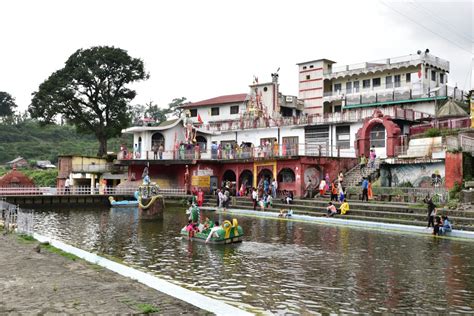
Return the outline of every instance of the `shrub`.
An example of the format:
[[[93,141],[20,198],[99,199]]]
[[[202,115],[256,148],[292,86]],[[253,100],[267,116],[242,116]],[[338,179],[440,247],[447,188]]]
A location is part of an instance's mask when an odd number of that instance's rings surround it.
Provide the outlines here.
[[[441,130],[436,128],[431,128],[427,130],[426,130],[424,134],[427,137],[436,137],[441,136]]]

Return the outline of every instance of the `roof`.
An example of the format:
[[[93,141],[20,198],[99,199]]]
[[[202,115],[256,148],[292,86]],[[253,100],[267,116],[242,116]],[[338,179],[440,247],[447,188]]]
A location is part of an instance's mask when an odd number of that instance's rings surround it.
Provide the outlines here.
[[[238,94],[226,95],[213,98],[204,100],[198,102],[190,103],[183,105],[182,108],[188,108],[204,106],[211,105],[218,105],[232,103],[240,103],[244,102],[247,98],[247,93],[240,93],[242,94]]]
[[[24,158],[22,157],[18,157],[13,160],[6,163],[8,164],[11,164],[16,163],[22,160],[24,160]]]
[[[180,117],[179,119],[175,119],[166,121],[161,123],[157,126],[136,126],[130,127],[121,131],[123,133],[128,133],[132,134],[136,132],[151,131],[158,131],[167,130],[174,127],[179,124],[182,120]]]
[[[161,122],[158,126],[159,127],[163,127],[171,125],[175,123],[180,119],[178,118],[174,119],[173,119]]]
[[[457,117],[463,117],[468,116],[467,112],[456,102],[452,100],[448,100],[438,111],[436,114],[437,119],[438,118]]]
[[[319,59],[308,61],[298,63],[295,65],[299,65],[311,63],[320,61],[324,61],[328,63],[332,63],[333,64],[337,62],[324,58],[321,59]]]

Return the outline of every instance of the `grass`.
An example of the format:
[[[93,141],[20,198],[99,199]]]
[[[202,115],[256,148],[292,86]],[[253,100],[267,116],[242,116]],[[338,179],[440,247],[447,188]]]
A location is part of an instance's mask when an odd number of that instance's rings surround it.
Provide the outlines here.
[[[142,313],[146,314],[159,312],[159,309],[154,306],[150,304],[144,303],[138,303],[140,304],[136,304],[136,306]]]
[[[73,261],[80,259],[80,258],[74,255],[63,251],[53,246],[48,243],[41,243],[41,248],[46,250],[52,253],[54,253],[64,257]]]

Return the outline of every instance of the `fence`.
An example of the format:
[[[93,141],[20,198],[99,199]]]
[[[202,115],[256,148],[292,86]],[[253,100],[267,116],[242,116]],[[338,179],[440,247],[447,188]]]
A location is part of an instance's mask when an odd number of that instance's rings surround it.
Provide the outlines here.
[[[428,123],[415,125],[410,127],[410,134],[413,135],[424,133],[426,131],[431,128],[442,129],[448,129],[467,128],[471,126],[471,120],[468,116],[467,118],[463,118],[451,119],[440,121],[435,121]]]
[[[96,188],[92,188],[89,186],[74,186],[68,189],[63,187],[59,188],[45,187],[0,187],[0,196],[36,195],[133,195],[138,188],[136,187],[113,187],[109,186],[102,189]],[[180,195],[185,194],[185,188],[160,188],[159,193],[165,195]]]
[[[280,158],[286,158],[298,156],[329,157],[333,157],[356,158],[355,148],[349,144],[346,146],[329,145],[328,141],[319,143],[281,144],[273,144],[257,146],[237,146],[237,143],[229,144],[230,147],[222,146],[204,150],[198,145],[183,145],[181,149],[164,151],[161,156],[157,155],[155,156],[153,151],[144,151],[142,155],[135,156],[135,158],[123,155],[118,156],[118,160],[234,160]]]

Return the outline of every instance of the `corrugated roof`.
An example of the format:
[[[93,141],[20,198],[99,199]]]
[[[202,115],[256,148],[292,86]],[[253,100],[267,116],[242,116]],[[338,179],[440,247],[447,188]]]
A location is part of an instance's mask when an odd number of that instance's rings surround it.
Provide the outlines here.
[[[247,97],[247,93],[243,93],[241,94],[225,95],[197,102],[186,104],[181,107],[185,108],[196,107],[211,105],[216,105],[232,103],[241,103],[245,101]]]
[[[468,116],[468,113],[456,102],[452,100],[448,100],[438,111],[436,115],[438,117],[437,118],[458,117],[463,117]]]

